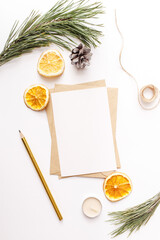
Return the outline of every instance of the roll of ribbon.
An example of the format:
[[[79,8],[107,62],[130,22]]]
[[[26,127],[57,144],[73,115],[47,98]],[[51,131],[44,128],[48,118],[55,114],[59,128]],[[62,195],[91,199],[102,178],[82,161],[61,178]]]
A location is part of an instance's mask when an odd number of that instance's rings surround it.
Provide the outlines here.
[[[115,20],[117,29],[120,35],[122,40],[122,44],[121,49],[119,55],[119,62],[121,67],[123,71],[129,75],[135,82],[137,87],[138,97],[138,101],[141,107],[146,110],[151,110],[157,107],[160,103],[160,92],[158,88],[151,84],[143,87],[139,90],[138,82],[137,81],[134,76],[130,73],[123,67],[122,60],[122,54],[124,46],[124,39],[122,34],[118,26],[116,12],[115,10]],[[144,94],[147,89],[150,89],[152,92],[152,97],[150,98],[146,98]]]
[[[159,95],[159,91],[158,88],[151,84],[149,85],[147,85],[140,89],[140,96],[143,102],[146,103],[151,103],[157,99]],[[144,94],[147,89],[151,90],[152,92],[152,97],[150,98],[146,98]]]

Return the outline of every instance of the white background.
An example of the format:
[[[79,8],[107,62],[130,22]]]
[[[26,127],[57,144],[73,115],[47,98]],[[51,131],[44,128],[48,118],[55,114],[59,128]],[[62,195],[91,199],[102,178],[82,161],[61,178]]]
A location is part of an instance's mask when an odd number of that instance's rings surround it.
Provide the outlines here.
[[[90,67],[82,71],[77,71],[70,63],[67,50],[62,52],[66,63],[65,73],[57,79],[46,80],[37,74],[36,67],[39,56],[44,49],[38,49],[6,64],[0,68],[0,81],[1,85],[0,98],[0,107],[1,111],[0,124],[0,239],[5,240],[49,240],[54,239],[58,240],[71,239],[98,240],[110,239],[109,232],[115,228],[104,221],[108,219],[107,211],[122,210],[144,201],[155,194],[160,190],[160,180],[159,176],[160,170],[160,136],[160,106],[152,111],[145,111],[141,109],[137,101],[137,92],[135,82],[122,71],[119,65],[118,56],[121,44],[121,40],[115,25],[114,9],[116,8],[119,26],[125,38],[125,48],[123,54],[123,64],[136,78],[140,87],[149,83],[155,84],[160,90],[160,25],[159,0],[131,0],[103,1],[106,8],[106,15],[100,19],[105,23],[103,44],[93,51],[93,56]],[[45,111],[37,113],[27,108],[23,101],[23,93],[26,87],[35,83],[42,83],[49,87],[53,87],[55,83],[73,84],[101,79],[106,78],[108,86],[119,88],[117,136],[118,147],[122,166],[121,170],[129,175],[133,183],[133,192],[128,198],[116,203],[110,203],[105,197],[102,190],[103,180],[99,179],[72,178],[59,181],[56,176],[49,176],[50,152],[50,135]],[[15,19],[22,20],[27,17],[32,9],[36,9],[43,13],[51,7],[55,1],[47,0],[43,1],[33,0],[24,1],[20,0],[6,0],[0,2],[0,49],[2,49],[11,27]],[[64,218],[63,222],[59,222],[38,177],[36,172],[19,137],[18,129],[22,130],[30,145],[40,167],[56,200]],[[138,232],[131,235],[130,239],[139,240],[144,239],[148,240],[154,237],[155,240],[159,240],[159,229],[160,209],[158,209],[147,225]],[[99,218],[91,220],[83,216],[81,209],[82,201],[89,196],[94,196],[100,199],[103,206],[102,213]],[[127,239],[127,234],[116,238],[120,240]],[[56,45],[52,47],[57,49]]]

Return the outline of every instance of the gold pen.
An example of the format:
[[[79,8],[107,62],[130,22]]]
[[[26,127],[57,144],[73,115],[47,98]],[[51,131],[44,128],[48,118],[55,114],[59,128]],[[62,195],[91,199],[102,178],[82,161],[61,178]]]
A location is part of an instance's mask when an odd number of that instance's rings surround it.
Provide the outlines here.
[[[29,155],[36,170],[40,178],[43,185],[50,200],[53,206],[60,221],[63,219],[63,218],[54,199],[45,180],[39,167],[37,163],[29,146],[24,136],[19,129],[20,136],[22,141],[23,142],[26,149]]]

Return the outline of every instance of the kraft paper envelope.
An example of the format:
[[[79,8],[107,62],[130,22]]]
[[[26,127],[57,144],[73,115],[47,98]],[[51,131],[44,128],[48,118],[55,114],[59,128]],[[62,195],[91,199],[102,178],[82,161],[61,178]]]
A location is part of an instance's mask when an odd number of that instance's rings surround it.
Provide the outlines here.
[[[61,175],[60,166],[58,152],[56,134],[54,120],[52,105],[52,101],[49,101],[49,103],[46,109],[46,110],[49,126],[51,137],[51,153],[50,170],[50,174],[58,175],[61,179]],[[116,128],[117,110],[118,90],[119,89],[113,88],[107,88],[109,103],[111,119],[112,129],[113,133],[113,137],[115,152],[116,164],[117,168],[120,168],[120,161],[117,147],[116,138]],[[101,81],[89,82],[80,84],[72,85],[66,85],[56,84],[54,89],[50,89],[50,93],[59,92],[87,89],[89,88],[106,87],[105,80],[99,80]],[[83,177],[104,178],[109,175],[112,171],[108,171],[104,172],[96,173],[79,175],[77,176]]]

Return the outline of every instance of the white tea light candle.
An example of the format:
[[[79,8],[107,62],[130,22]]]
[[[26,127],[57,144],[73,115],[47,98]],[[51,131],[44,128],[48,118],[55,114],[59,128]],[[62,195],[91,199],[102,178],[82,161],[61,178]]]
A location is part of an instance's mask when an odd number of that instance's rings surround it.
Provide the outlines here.
[[[98,216],[101,212],[102,207],[101,203],[98,199],[93,197],[88,197],[90,198],[85,199],[82,205],[82,210],[84,214],[88,217],[93,218]]]

